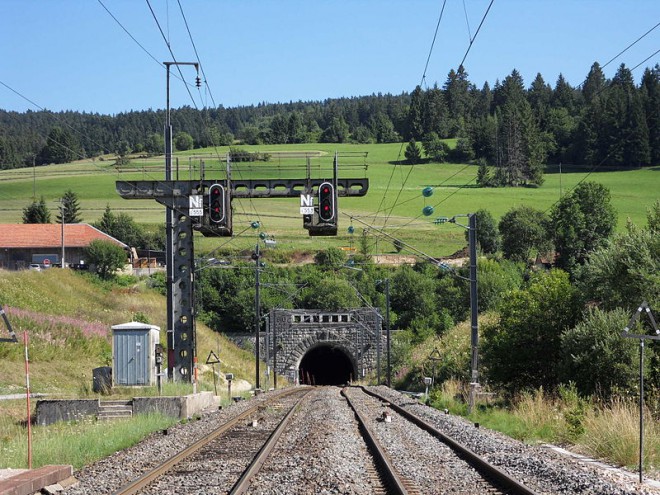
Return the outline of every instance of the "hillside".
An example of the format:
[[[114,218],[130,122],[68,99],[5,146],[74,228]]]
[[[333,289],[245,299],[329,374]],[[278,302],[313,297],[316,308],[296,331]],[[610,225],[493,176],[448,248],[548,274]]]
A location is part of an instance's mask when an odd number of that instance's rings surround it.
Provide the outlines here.
[[[413,247],[432,256],[449,256],[465,246],[464,230],[452,225],[437,225],[432,222],[439,216],[448,217],[487,208],[497,220],[514,206],[526,205],[547,212],[561,197],[583,181],[599,182],[609,189],[618,218],[617,230],[624,231],[627,218],[640,225],[645,222],[646,212],[657,198],[657,167],[621,170],[578,166],[546,169],[544,184],[538,187],[479,188],[475,186],[478,165],[425,163],[412,166],[398,164],[403,157],[401,144],[318,144],[245,146],[251,152],[318,152],[323,155],[311,162],[314,175],[329,171],[335,150],[340,153],[340,177],[365,177],[370,180],[367,196],[338,199],[339,223],[337,237],[311,238],[303,228],[298,199],[234,199],[233,204],[234,238],[195,238],[195,252],[200,256],[215,250],[214,258],[253,249],[260,233],[277,239],[277,252],[310,252],[330,246],[359,247],[364,232],[368,232],[368,244],[372,254],[391,254],[395,252],[391,236],[398,238]],[[164,222],[164,208],[153,200],[127,200],[120,197],[114,188],[117,180],[163,180],[162,156],[147,160],[135,159],[127,170],[112,166],[110,161],[87,160],[65,165],[52,165],[0,171],[0,223],[21,223],[23,210],[33,199],[43,197],[55,222],[59,199],[70,188],[80,200],[82,221],[90,223],[98,221],[108,205],[115,214],[124,213],[153,229],[161,228]],[[234,177],[247,178],[304,177],[306,172],[304,160],[293,158],[273,159],[269,162],[235,164]],[[183,178],[198,177],[200,159],[205,161],[207,179],[224,177],[215,154],[227,152],[228,146],[177,153]],[[425,198],[421,191],[428,186],[433,187],[433,195]],[[435,208],[432,215],[426,216],[421,212],[426,205]],[[355,153],[367,154],[366,158],[347,158]],[[258,231],[250,228],[254,221],[260,222]],[[407,248],[400,254],[412,254]],[[347,233],[352,225],[354,234]]]
[[[144,280],[137,283],[132,279],[123,285],[102,284],[91,277],[67,270],[50,269],[40,272],[29,271],[17,272],[0,271],[0,302],[21,342],[25,331],[29,337],[30,379],[31,391],[55,397],[73,396],[78,397],[92,394],[92,368],[112,364],[110,326],[135,320],[144,320],[161,327],[161,342],[165,342],[166,314],[166,302],[164,297],[146,286]],[[249,353],[239,349],[221,335],[214,333],[198,322],[197,329],[198,360],[202,363],[212,349],[222,361],[220,372],[233,372],[237,379],[253,380],[253,362]],[[0,394],[22,393],[25,389],[24,350],[22,343],[0,343]],[[213,387],[213,376],[208,366],[200,365],[200,386],[210,391]],[[8,336],[4,323],[0,329],[1,336]]]

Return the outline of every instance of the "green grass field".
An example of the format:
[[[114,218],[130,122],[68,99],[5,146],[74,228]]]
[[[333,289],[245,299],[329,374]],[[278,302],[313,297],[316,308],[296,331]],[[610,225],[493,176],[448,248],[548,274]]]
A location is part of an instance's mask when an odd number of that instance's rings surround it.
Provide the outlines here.
[[[234,238],[200,238],[196,243],[196,252],[201,253],[220,248],[230,251],[252,248],[259,238],[249,224],[256,219],[261,223],[261,231],[276,238],[280,250],[313,250],[329,246],[348,246],[357,244],[364,228],[369,228],[374,253],[394,253],[390,235],[430,255],[447,256],[465,245],[463,229],[452,225],[434,225],[433,220],[438,217],[465,214],[485,207],[498,219],[512,207],[525,204],[547,212],[561,195],[585,180],[600,182],[609,188],[618,214],[618,230],[622,230],[628,218],[638,225],[645,224],[646,210],[658,199],[659,167],[627,171],[591,171],[585,167],[564,167],[561,174],[556,166],[546,172],[544,184],[538,188],[476,188],[477,166],[446,164],[398,165],[396,161],[404,159],[402,144],[364,145],[301,144],[272,146],[244,146],[249,152],[272,153],[271,161],[234,165],[233,178],[259,178],[306,177],[307,160],[303,157],[281,156],[285,152],[310,152],[309,165],[312,177],[332,177],[332,156],[339,151],[339,177],[367,177],[370,181],[369,193],[363,198],[339,198],[339,235],[335,238],[311,238],[303,228],[298,198],[234,200]],[[44,197],[55,221],[58,205],[57,199],[69,188],[79,196],[83,221],[93,222],[99,219],[108,204],[115,212],[125,212],[142,224],[163,224],[165,209],[153,200],[124,200],[115,192],[115,180],[164,180],[164,159],[160,158],[136,159],[122,172],[113,167],[113,158],[0,172],[0,223],[21,222],[23,208],[35,198]],[[200,160],[204,160],[206,179],[225,178],[224,156],[228,147],[177,153],[172,173],[182,180],[199,179]],[[434,195],[424,198],[421,190],[427,186],[434,187]],[[427,217],[422,214],[423,206],[434,206],[434,214]],[[355,234],[347,234],[348,225],[354,225]]]

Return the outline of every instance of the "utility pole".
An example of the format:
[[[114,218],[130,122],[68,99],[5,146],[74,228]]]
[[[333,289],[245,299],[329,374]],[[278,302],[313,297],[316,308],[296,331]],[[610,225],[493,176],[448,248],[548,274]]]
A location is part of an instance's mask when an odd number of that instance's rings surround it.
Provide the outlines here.
[[[477,255],[477,218],[475,213],[456,215],[450,218],[444,217],[439,217],[435,223],[442,223],[449,222],[460,226],[468,230],[469,268],[470,300],[471,326],[471,374],[470,387],[468,401],[468,413],[472,413],[475,404],[476,396],[479,387],[478,360],[478,346],[479,342],[478,327],[478,308]],[[456,222],[457,217],[468,217],[468,225],[466,226]]]
[[[65,207],[64,198],[60,198],[60,206],[61,228],[61,269],[65,268],[66,264],[65,261],[65,236],[64,231],[65,215],[64,210],[65,212]]]
[[[255,352],[255,366],[256,370],[255,389],[256,390],[260,389],[260,257],[259,244],[257,244],[252,258],[255,260],[255,333],[256,337]]]
[[[390,318],[390,280],[385,278],[386,298],[386,330],[387,352],[387,386],[391,388],[391,341]]]
[[[470,269],[470,296],[471,318],[471,376],[469,404],[469,411],[473,411],[477,389],[479,385],[478,366],[478,343],[479,339],[478,330],[478,303],[477,280],[477,260],[476,237],[476,231],[477,227],[476,214],[472,213],[468,215],[469,221],[468,226],[468,230]]]

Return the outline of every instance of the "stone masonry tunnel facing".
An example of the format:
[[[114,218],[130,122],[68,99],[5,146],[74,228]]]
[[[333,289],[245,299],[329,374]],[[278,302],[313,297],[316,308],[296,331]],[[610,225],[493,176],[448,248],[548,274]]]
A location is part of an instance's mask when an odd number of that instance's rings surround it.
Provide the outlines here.
[[[385,343],[382,333],[382,319],[375,308],[351,308],[337,311],[276,309],[270,311],[267,342],[268,356],[264,355],[275,371],[295,383],[310,383],[313,377],[315,384],[340,384],[360,379],[375,372]]]

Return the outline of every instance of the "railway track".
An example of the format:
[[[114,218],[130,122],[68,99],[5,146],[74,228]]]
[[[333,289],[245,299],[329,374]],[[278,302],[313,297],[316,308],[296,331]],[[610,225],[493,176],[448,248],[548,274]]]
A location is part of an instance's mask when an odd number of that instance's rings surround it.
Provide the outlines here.
[[[416,416],[375,393],[361,387],[346,387],[339,392],[335,387],[311,388],[294,388],[243,412],[202,439],[117,491],[115,495],[186,493],[228,493],[232,495],[251,493],[315,493],[325,489],[329,493],[361,493],[395,495],[420,495],[424,493],[499,493],[533,495],[532,491]],[[338,455],[349,456],[352,460],[346,472],[333,472],[333,466],[324,464],[324,451],[330,451],[330,460]],[[429,469],[411,468],[406,461],[412,451],[417,458],[426,456]],[[450,447],[439,458],[437,445],[429,450],[429,444],[438,440]],[[419,436],[431,434],[432,440]]]
[[[317,396],[316,401],[325,404],[324,389],[296,389],[286,397],[279,397],[275,403],[265,404],[247,410],[202,439],[161,464],[126,486],[115,492],[116,495],[183,493],[227,493],[234,495],[249,493],[256,485],[260,487],[258,493],[290,493],[288,488],[281,492],[273,488],[275,484],[261,472],[267,462],[271,462],[270,471],[279,469],[277,461],[270,458],[280,439],[295,418],[311,427],[311,431],[324,430],[317,420],[309,423],[309,411],[315,408],[307,404],[309,397]],[[360,420],[352,426],[355,431],[361,431],[365,444],[362,473],[359,480],[367,489],[366,493],[378,495],[400,494],[419,495],[420,491],[413,489],[410,481],[402,482],[400,477],[394,470],[364,422]],[[313,475],[297,482],[300,493],[313,493],[317,481]],[[313,441],[307,448],[317,449],[319,444]],[[290,439],[297,448],[304,449],[299,443]],[[309,452],[304,457],[314,458],[313,453]],[[322,424],[326,419],[323,415],[319,419]],[[312,473],[314,466],[307,466]],[[367,454],[367,450],[373,455],[373,459]],[[333,433],[326,430],[328,436]],[[270,486],[264,491],[264,485]],[[336,480],[341,482],[341,475]]]
[[[613,483],[614,477],[586,466],[577,467],[542,448],[528,446],[427,407],[386,387],[315,387],[296,387],[264,394],[220,411],[209,412],[197,421],[175,426],[168,433],[156,434],[140,444],[87,467],[76,474],[79,483],[66,490],[66,495],[153,494],[166,495],[173,494],[248,493],[264,495],[310,494],[314,493],[363,495],[416,494],[470,495],[483,494],[583,493],[587,495],[614,495],[652,493],[624,482]],[[462,446],[450,436],[471,448]]]
[[[383,412],[373,425],[397,422],[401,419],[419,428],[444,444],[469,468],[456,466],[456,461],[449,458],[442,459],[443,463],[451,464],[452,471],[460,473],[460,479],[455,480],[443,473],[436,478],[432,476],[418,476],[412,481],[409,476],[396,481],[390,481],[388,485],[393,487],[391,493],[401,494],[432,493],[498,493],[514,495],[533,495],[537,493],[452,438],[417,416],[376,393],[363,387],[353,387],[343,391],[357,413],[365,423],[365,428],[370,430],[369,421],[362,419],[365,414],[360,414],[360,409],[372,411],[372,419],[374,408],[380,406]],[[385,451],[383,455],[392,472],[406,472],[404,459],[394,460],[395,454],[390,454]],[[419,457],[424,455],[424,444],[411,442],[404,451],[409,450]],[[429,456],[429,471],[437,471],[441,460],[435,453]],[[379,435],[369,431],[372,436],[381,438],[373,441],[387,444],[387,435]],[[478,475],[470,478],[464,474],[472,470]],[[397,445],[397,451],[401,451],[401,445]],[[404,434],[397,438],[407,438]],[[456,484],[455,488],[450,487],[452,483]],[[365,399],[365,395],[373,399]]]
[[[308,408],[303,406],[309,395],[323,395],[321,390],[293,389],[292,393],[279,397],[273,402],[248,409],[201,440],[195,443],[117,491],[116,495],[180,493],[205,493],[209,491],[234,495],[249,493],[252,486],[277,445],[280,438],[290,425],[294,417],[299,413],[301,422],[307,422]],[[362,481],[367,483],[370,494],[422,495],[413,483],[397,473],[364,419],[352,405],[357,422],[353,427],[361,432],[366,446]],[[299,480],[314,490],[315,479]],[[255,483],[263,489],[264,478]],[[319,423],[311,424],[312,430],[320,428]],[[374,457],[370,459],[366,454],[366,449]],[[319,443],[314,443],[310,447],[317,448]],[[345,395],[349,406],[352,401]],[[272,485],[269,480],[264,483]]]
[[[251,407],[211,432],[206,436],[147,472],[137,479],[116,491],[115,495],[182,493],[207,493],[198,491],[207,489],[209,493],[215,493],[222,487],[233,484],[228,480],[237,479],[268,440],[279,425],[288,421],[300,400],[313,389],[306,387],[289,389],[273,397],[270,401]],[[214,473],[211,477],[203,476],[204,473]],[[227,493],[225,488],[220,493]]]

